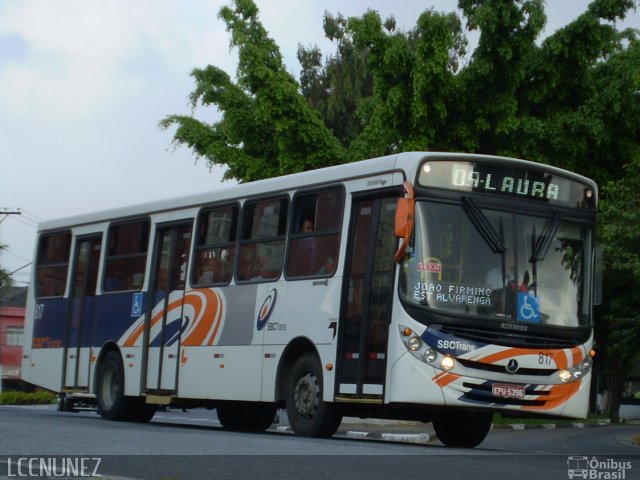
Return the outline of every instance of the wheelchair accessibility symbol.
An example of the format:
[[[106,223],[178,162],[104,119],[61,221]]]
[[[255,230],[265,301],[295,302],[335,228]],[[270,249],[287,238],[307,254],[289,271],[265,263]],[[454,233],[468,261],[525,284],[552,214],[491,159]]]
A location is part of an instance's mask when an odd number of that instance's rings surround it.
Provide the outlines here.
[[[131,313],[131,317],[138,317],[142,314],[144,295],[141,291],[133,294],[132,300]]]
[[[539,299],[533,295],[528,293],[520,292],[518,294],[518,320],[533,323],[540,323],[540,312]]]

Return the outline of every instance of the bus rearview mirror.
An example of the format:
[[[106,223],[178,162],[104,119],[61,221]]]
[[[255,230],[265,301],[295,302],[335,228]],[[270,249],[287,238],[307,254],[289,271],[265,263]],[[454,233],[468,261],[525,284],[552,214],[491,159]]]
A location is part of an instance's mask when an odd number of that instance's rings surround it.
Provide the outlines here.
[[[402,240],[394,258],[396,262],[400,262],[404,256],[411,236],[413,232],[415,209],[414,191],[410,182],[404,181],[404,188],[407,196],[398,199],[396,210],[395,223],[395,235]]]

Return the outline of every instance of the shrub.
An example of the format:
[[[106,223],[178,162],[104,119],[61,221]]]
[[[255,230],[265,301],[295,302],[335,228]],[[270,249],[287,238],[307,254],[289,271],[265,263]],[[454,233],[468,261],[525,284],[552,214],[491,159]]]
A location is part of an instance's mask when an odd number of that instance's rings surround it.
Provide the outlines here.
[[[0,405],[22,405],[45,404],[52,404],[56,399],[56,394],[49,391],[42,390],[32,393],[28,393],[20,391],[5,391],[0,394]]]

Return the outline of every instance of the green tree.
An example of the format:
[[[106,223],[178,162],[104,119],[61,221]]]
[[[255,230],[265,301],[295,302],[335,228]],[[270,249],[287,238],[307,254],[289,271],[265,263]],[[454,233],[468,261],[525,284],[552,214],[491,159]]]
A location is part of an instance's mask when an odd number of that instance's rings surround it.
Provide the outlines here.
[[[608,258],[620,260],[605,262],[607,293],[597,326],[598,343],[605,348],[604,367],[619,375],[622,363],[635,358],[617,337],[632,338],[626,323],[639,309],[631,293],[639,278],[627,270],[637,259],[635,228],[639,219],[624,217],[638,211],[638,204],[630,204],[634,185],[621,182],[637,171],[640,152],[640,38],[637,30],[618,31],[615,22],[640,3],[636,0],[594,0],[580,17],[543,40],[539,38],[546,22],[543,0],[458,0],[463,17],[427,10],[419,16],[415,27],[406,32],[398,31],[392,18],[383,21],[374,10],[352,18],[324,13],[324,34],[336,44],[336,52],[325,60],[317,47],[297,49],[302,68],[300,84],[285,70],[279,49],[259,22],[257,6],[250,0],[235,0],[232,6],[220,10],[240,59],[235,81],[215,65],[193,70],[196,87],[190,98],[192,107],[217,106],[223,119],[210,125],[187,115],[170,115],[160,122],[163,128],[176,127],[174,143],[189,146],[199,158],[227,167],[225,177],[248,181],[406,150],[461,151],[514,156],[566,168],[594,178],[603,188],[601,230]],[[467,41],[463,25],[480,33],[477,48],[467,57]],[[611,386],[620,391],[620,381]]]
[[[515,95],[519,110],[501,127],[498,153],[521,156],[583,173],[602,183],[621,175],[621,168],[632,159],[637,149],[640,130],[637,121],[640,105],[636,92],[640,70],[638,58],[638,36],[636,31],[618,32],[611,22],[622,18],[634,4],[633,0],[604,1],[596,0],[578,18],[546,39],[539,47],[533,46],[524,58],[524,78]]]
[[[10,277],[10,272],[0,266],[0,291],[2,291],[13,286],[13,280],[11,276]],[[0,244],[0,251],[5,250],[8,246]]]
[[[358,110],[363,100],[371,96],[373,85],[372,75],[367,68],[368,51],[364,49],[357,50],[354,45],[352,36],[347,28],[347,19],[341,15],[334,16],[325,12],[323,26],[326,37],[336,44],[336,53],[329,56],[323,64],[322,53],[317,46],[306,49],[300,45],[298,49],[298,59],[302,67],[300,76],[301,92],[311,107],[320,113],[324,123],[339,140],[344,147],[348,147],[362,130],[362,122],[358,115]],[[387,28],[391,30],[395,28],[393,19],[388,19]]]
[[[624,168],[624,177],[605,185],[604,193],[600,208],[600,234],[605,262],[605,296],[608,300],[602,308],[602,321],[597,324],[597,336],[602,357],[606,383],[610,396],[612,421],[617,422],[619,418],[619,409],[623,387],[629,375],[640,361],[640,313],[640,299],[636,293],[636,287],[640,281],[640,194],[638,190],[640,179],[640,155]]]
[[[462,28],[458,17],[453,14],[441,14],[428,10],[419,17],[416,28],[407,33],[387,29],[376,12],[369,11],[360,18],[351,18],[348,23],[356,48],[368,53],[368,68],[373,78],[373,95],[363,102],[358,112],[363,120],[363,129],[349,149],[350,158],[355,159],[387,154],[399,151],[441,149],[447,142],[449,135],[446,131],[450,123],[447,106],[457,94],[459,89],[455,74],[459,59],[465,51],[466,42],[462,35]]]
[[[345,153],[339,142],[301,95],[297,81],[286,71],[278,48],[258,20],[258,9],[251,0],[235,0],[235,8],[223,7],[218,15],[224,20],[231,35],[231,46],[238,48],[239,60],[236,83],[222,70],[214,66],[194,70],[192,74],[196,82],[196,88],[190,97],[192,107],[216,105],[224,115],[221,121],[209,125],[190,116],[170,115],[160,122],[161,127],[178,126],[173,141],[189,146],[197,156],[206,158],[211,163],[227,166],[225,177],[248,181],[333,165],[342,161]]]

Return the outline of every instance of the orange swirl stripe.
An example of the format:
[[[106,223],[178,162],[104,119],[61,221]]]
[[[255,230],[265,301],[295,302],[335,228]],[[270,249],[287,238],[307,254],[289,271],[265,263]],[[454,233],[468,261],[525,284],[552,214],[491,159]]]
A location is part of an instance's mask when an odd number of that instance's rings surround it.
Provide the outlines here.
[[[538,410],[550,410],[561,405],[578,392],[581,382],[581,380],[565,384],[553,385],[547,395],[535,397],[546,402],[542,406],[523,406],[523,409]],[[510,348],[499,352],[488,355],[477,360],[487,364],[493,364],[501,360],[515,356],[532,355],[536,354],[535,350],[519,348]],[[459,379],[460,375],[447,372],[442,372],[432,378],[433,381],[442,388]],[[570,368],[570,361],[567,354],[564,350],[553,350],[553,358],[558,369]],[[583,360],[584,356],[581,349],[578,347],[571,348],[571,366],[576,365]]]
[[[126,347],[130,347],[134,346],[137,341],[140,337],[144,331],[145,325],[143,320],[138,327],[134,331],[125,341],[123,345]],[[152,327],[156,325],[160,321],[161,321],[164,315],[164,311],[160,310],[151,320],[150,325]],[[167,311],[173,310],[172,309],[182,305],[182,297],[168,304]]]
[[[222,305],[221,300],[217,292],[210,290],[198,290],[198,293],[204,295],[205,299],[204,306],[201,297],[196,294],[188,294],[185,297],[185,303],[193,307],[196,313],[195,318],[195,324],[182,341],[182,345],[189,346],[212,345],[217,335],[220,324]]]
[[[186,295],[171,302],[167,307],[167,313],[177,308],[182,308],[183,305],[192,307],[194,313],[194,317],[191,324],[187,330],[181,344],[187,346],[212,345],[216,340],[223,316],[222,300],[217,292],[206,289],[188,292],[187,291]],[[143,334],[146,324],[142,321],[123,343],[125,347],[133,347]],[[150,324],[150,329],[157,325],[162,319],[164,315],[164,310],[161,310],[152,317]]]

